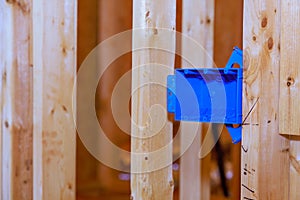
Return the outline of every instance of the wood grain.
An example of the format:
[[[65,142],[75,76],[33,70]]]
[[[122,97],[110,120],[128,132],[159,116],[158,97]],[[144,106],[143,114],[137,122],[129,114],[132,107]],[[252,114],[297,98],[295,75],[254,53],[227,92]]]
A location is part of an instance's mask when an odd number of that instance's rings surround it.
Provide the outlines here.
[[[34,66],[34,93],[33,98],[34,104],[33,108],[34,116],[34,144],[33,148],[34,158],[34,199],[38,200],[45,199],[75,199],[75,167],[76,135],[72,110],[73,103],[72,99],[76,68],[77,34],[77,0],[59,0],[47,1],[33,0],[33,30],[34,36],[33,40]]]
[[[300,50],[300,46],[298,42],[300,38],[299,33],[300,35],[300,2],[295,0],[281,1],[281,44],[280,77],[279,115],[280,124],[279,125],[279,133],[285,135],[290,141],[290,147],[289,152],[290,164],[289,187],[289,199],[299,199],[300,197],[299,187],[300,181],[300,142],[299,138],[300,134],[299,118],[300,116],[299,105],[300,101],[299,88],[300,87],[299,82],[300,76],[299,65],[300,63],[298,57]]]
[[[300,101],[300,97],[299,93],[300,85],[299,81],[300,79],[300,61],[297,56],[300,51],[300,46],[298,42],[296,42],[300,40],[300,27],[299,29],[300,21],[300,2],[296,0],[288,0],[281,3],[282,8],[281,13],[281,41],[280,78],[279,118],[279,131],[281,134],[294,135],[300,136],[300,125],[299,121],[300,115],[299,109]]]
[[[116,83],[120,81],[124,74],[130,70],[132,65],[131,61],[132,57],[131,52],[128,52],[127,54],[120,56],[112,63],[107,67],[99,82],[96,96],[97,100],[97,104],[96,106],[98,119],[101,126],[109,138],[115,145],[128,151],[130,150],[130,134],[122,130],[126,127],[126,130],[130,130],[130,117],[126,118],[117,114],[118,118],[112,115],[113,90],[117,88]],[[108,1],[104,0],[99,0],[98,14],[99,18],[98,31],[98,42],[102,42],[114,36],[132,28],[132,0],[125,0],[121,1],[117,0],[112,0]],[[122,172],[110,168],[100,163],[98,167],[98,179],[102,187],[109,191],[119,193],[125,193],[128,197],[130,194],[130,180],[120,180],[119,176]],[[119,106],[129,110],[129,105],[125,98],[118,98],[114,100]],[[119,161],[120,162],[129,167],[130,163],[130,156],[124,154]],[[128,86],[126,92],[130,98],[131,77],[126,84]],[[117,52],[119,48],[119,44],[111,45],[112,52]],[[99,63],[103,60],[101,57],[106,55],[100,55]],[[118,125],[122,120],[123,127]],[[108,150],[103,148],[99,151],[106,151]],[[113,154],[110,159],[116,159]],[[127,42],[130,44],[133,42],[129,41]],[[98,66],[104,66],[102,63]]]
[[[182,55],[189,55],[189,61],[193,63],[194,67],[183,57],[182,64],[182,68],[202,67],[213,67],[213,63],[212,59],[213,55],[214,37],[214,0],[186,0],[182,2],[182,33],[192,39],[205,49],[202,51],[197,51],[189,45],[190,44],[183,39],[182,46]],[[210,154],[201,160],[198,156],[203,135],[200,130],[197,134],[188,150],[182,155],[180,162],[180,199],[210,199]],[[187,135],[193,133],[198,125],[195,123],[189,123],[181,122],[180,135],[183,142],[186,139]],[[185,143],[181,142],[182,150],[184,147]]]
[[[175,29],[176,25],[175,21],[176,15],[176,0],[147,0],[143,1],[137,0],[133,0],[133,28],[138,31],[133,33],[133,49],[143,48],[140,50],[133,51],[132,64],[132,92],[133,90],[131,114],[132,118],[131,133],[131,153],[140,153],[141,156],[131,156],[131,172],[143,172],[141,173],[131,173],[131,199],[137,200],[142,199],[173,199],[173,194],[174,182],[172,176],[172,148],[161,151],[163,147],[166,147],[172,141],[172,130],[171,123],[167,121],[166,104],[166,88],[159,85],[165,83],[167,79],[167,75],[173,73],[175,54],[162,50],[157,50],[160,48],[174,52],[175,50],[175,32],[171,31]],[[142,28],[139,32],[137,28]],[[149,82],[155,82],[150,85]]]
[[[25,0],[20,2],[14,1],[0,1],[0,21],[4,23],[0,27],[0,57],[1,79],[0,89],[1,93],[1,137],[1,148],[2,176],[1,199],[32,199],[33,195],[32,190],[32,186],[33,180],[32,175],[33,171],[32,164],[32,126],[33,122],[32,115],[32,59],[31,50],[32,46],[31,17],[31,0]]]
[[[300,199],[300,193],[299,189],[300,179],[300,141],[298,140],[290,140],[290,153],[289,158],[290,156],[290,167],[289,186],[289,199]]]
[[[289,187],[289,157],[288,152],[289,144],[287,140],[278,134],[279,130],[279,84],[280,34],[280,0],[255,0],[253,1],[244,1],[244,33],[243,37],[244,61],[244,88],[243,113],[244,118],[252,107],[254,108],[245,123],[248,124],[243,126],[241,173],[241,199],[288,199]]]

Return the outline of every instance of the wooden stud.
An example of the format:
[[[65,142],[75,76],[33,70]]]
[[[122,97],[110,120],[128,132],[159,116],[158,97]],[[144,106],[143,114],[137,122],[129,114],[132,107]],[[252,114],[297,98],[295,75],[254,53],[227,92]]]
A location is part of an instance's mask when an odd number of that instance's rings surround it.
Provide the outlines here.
[[[244,33],[243,37],[244,61],[244,86],[243,115],[246,120],[243,127],[241,173],[241,199],[288,199],[289,187],[289,156],[288,150],[289,144],[287,140],[278,134],[279,130],[279,109],[279,66],[280,20],[280,0],[255,0],[253,1],[244,1]]]
[[[97,38],[98,40],[98,31],[99,21],[98,16],[99,10],[98,8],[99,4],[99,0],[88,0],[90,1],[82,0],[78,0],[78,50],[77,63],[79,68],[82,63],[84,60],[92,50],[96,47],[98,43]]]
[[[111,141],[117,146],[128,151],[130,150],[130,134],[123,131],[124,127],[119,127],[118,124],[122,120],[125,125],[127,130],[130,130],[130,118],[126,118],[118,116],[118,119],[113,116],[111,107],[113,90],[116,88],[116,84],[127,71],[131,70],[132,63],[131,62],[132,56],[130,51],[128,53],[119,57],[110,64],[101,78],[98,89],[97,101],[98,105],[96,105],[97,113],[99,117],[99,123]],[[128,30],[132,29],[132,0],[122,0],[124,1],[114,0],[107,1],[105,0],[99,0],[99,15],[98,38],[99,44],[109,38]],[[98,169],[98,178],[102,188],[113,193],[130,193],[130,180],[120,180],[119,176],[125,173],[111,168],[100,163]],[[128,103],[124,98],[120,98],[114,101],[123,107],[128,109]],[[130,163],[130,156],[121,156],[120,162],[129,167]],[[131,81],[132,80],[128,79],[126,92],[130,95]],[[112,51],[118,51],[119,45],[112,46]],[[111,155],[111,160],[115,159],[115,156]],[[99,149],[105,151],[108,149]],[[102,58],[98,60],[101,62]]]
[[[167,121],[166,104],[166,88],[158,84],[166,84],[167,75],[173,73],[174,62],[175,54],[159,50],[156,48],[162,48],[175,52],[175,32],[172,32],[176,26],[175,20],[176,16],[176,0],[147,0],[143,1],[137,0],[133,0],[133,27],[136,32],[133,32],[133,48],[144,48],[141,50],[135,50],[133,53],[132,92],[132,115],[131,142],[131,153],[141,153],[142,156],[131,156],[131,168],[132,172],[144,172],[142,173],[132,173],[131,178],[131,199],[137,200],[142,199],[173,199],[173,194],[174,182],[172,176],[172,149],[167,147],[165,151],[158,151],[161,153],[155,154],[155,151],[167,146],[172,141],[172,130],[171,123]],[[136,92],[134,88],[141,86]],[[155,84],[148,84],[154,80]],[[146,28],[142,30],[137,28]]]
[[[289,187],[290,199],[300,199],[299,185],[300,183],[300,143],[299,138],[300,134],[299,119],[300,115],[299,108],[300,99],[299,94],[299,83],[300,75],[298,58],[300,50],[300,46],[298,42],[300,38],[300,21],[299,19],[300,15],[299,10],[300,6],[300,2],[295,0],[281,1],[281,45],[280,52],[281,50],[280,71],[280,81],[279,112],[280,110],[279,118],[280,122],[279,129],[280,127],[279,133],[287,136],[290,141],[290,148],[289,150],[290,166]]]
[[[5,60],[11,61],[8,56],[7,51],[8,48],[12,49],[11,46],[13,45],[9,45],[9,37],[7,33],[12,32],[12,27],[7,25],[5,29],[4,30],[4,26],[0,27],[0,39],[2,45],[0,47],[0,77],[1,75],[0,84],[0,137],[0,144],[1,150],[0,157],[1,161],[0,172],[0,198],[3,199],[4,195],[4,190],[8,188],[3,188],[3,182],[6,182],[5,181],[2,176],[4,167],[3,166],[4,161],[3,156],[3,142],[5,122],[3,119],[3,114],[5,103],[4,105],[5,100],[4,95],[5,97],[5,90],[4,86],[6,85],[6,77],[7,73],[5,72],[6,70],[4,66],[4,63],[8,61]],[[12,24],[8,22],[12,22],[11,15],[11,9],[3,2],[5,1],[0,1],[0,21],[5,22],[5,20],[8,24]],[[7,184],[8,186],[10,182],[8,179]]]
[[[243,1],[229,0],[224,1],[222,0],[215,0],[215,28],[214,33],[215,31],[214,38],[214,60],[217,67],[221,68],[225,66],[231,53],[234,46],[242,47],[243,20]]]
[[[300,178],[300,143],[299,139],[297,140],[291,140],[290,143],[289,155],[290,161],[290,167],[289,186],[289,199],[300,199],[300,194],[299,190]]]
[[[77,68],[79,69],[80,66],[89,53],[96,47],[97,43],[98,14],[98,4],[99,0],[88,0],[90,1],[82,0],[78,0],[78,36],[77,59]],[[91,187],[97,185],[97,166],[98,162],[88,151],[78,136],[76,141],[77,145],[76,152],[76,183],[77,195],[79,196],[83,195],[87,192],[91,192]],[[95,187],[98,191],[100,189]]]
[[[192,66],[185,60],[182,61],[182,68],[201,67],[213,67],[213,63],[212,59],[213,53],[214,23],[214,0],[184,0],[182,10],[182,33],[185,34],[203,47],[207,51],[196,51],[187,43],[183,39],[182,48],[182,55],[190,55],[189,59],[196,66]],[[195,137],[194,141],[186,152],[182,155],[180,162],[180,199],[210,199],[210,154],[203,159],[199,159],[199,152],[202,139],[201,129]],[[181,133],[181,141],[185,140],[187,134],[192,133],[197,125],[198,124],[181,122],[180,135]],[[182,141],[182,146],[185,145]]]
[[[72,105],[77,105],[72,100],[73,90],[76,71],[77,31],[77,0],[57,0],[47,1],[33,0],[33,29],[34,37],[33,41],[34,63],[34,93],[33,98],[34,102],[33,106],[34,118],[34,144],[33,148],[34,154],[34,199],[38,200],[43,199],[75,199],[75,168],[76,134],[72,110]]]
[[[217,67],[224,67],[228,60],[229,56],[232,52],[232,48],[235,46],[242,48],[243,20],[243,1],[229,0],[215,0],[215,18],[214,51],[214,61]],[[233,145],[229,143],[231,143],[231,139],[225,128],[223,129],[226,133],[222,133],[220,142],[225,141],[223,144],[230,144],[231,148],[230,152],[230,158],[232,162],[232,167],[233,177],[229,181],[230,197],[233,199],[240,199],[240,188],[236,186],[240,184],[240,175],[241,147],[241,143]]]
[[[1,45],[0,50],[1,86],[1,127],[1,141],[2,175],[1,182],[2,188],[1,199],[32,199],[32,181],[33,183],[32,175],[33,171],[32,166],[32,77],[31,42],[32,35],[31,32],[31,0],[25,0],[21,2],[11,1],[0,1],[0,21],[4,23],[0,27],[0,31]]]
[[[281,11],[282,15],[281,26],[281,41],[282,41],[280,46],[281,50],[280,71],[280,96],[279,100],[280,104],[279,108],[279,126],[280,130],[279,131],[281,134],[294,135],[300,136],[300,125],[299,121],[300,117],[299,107],[300,103],[300,97],[299,93],[300,85],[299,81],[300,79],[300,69],[299,71],[300,63],[297,52],[300,52],[300,46],[298,42],[296,42],[300,40],[300,11],[299,13],[300,6],[300,2],[296,0],[289,0],[285,1],[282,1],[281,6],[282,6]]]

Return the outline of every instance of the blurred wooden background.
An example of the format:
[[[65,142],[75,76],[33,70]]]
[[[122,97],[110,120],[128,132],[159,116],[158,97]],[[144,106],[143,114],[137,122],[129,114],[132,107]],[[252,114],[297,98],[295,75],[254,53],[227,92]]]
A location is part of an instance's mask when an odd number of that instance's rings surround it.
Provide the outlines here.
[[[78,33],[78,68],[90,51],[102,41],[118,33],[132,29],[132,0],[91,0],[87,1],[83,0],[79,0]],[[77,180],[77,195],[78,199],[115,199],[129,199],[130,193],[128,174],[112,169],[100,163],[91,156],[77,137]],[[230,54],[234,46],[238,46],[242,48],[242,41],[243,1],[239,0],[215,0],[214,41],[214,62],[219,67],[224,67]],[[129,53],[121,57],[111,64],[100,81],[98,87],[98,92],[96,96],[96,107],[100,123],[110,140],[123,149],[129,150],[130,144],[130,137],[121,131],[114,121],[110,108],[111,93],[116,83],[123,74],[131,69],[131,54]],[[240,191],[240,144],[233,145],[227,132],[223,132],[220,140],[225,154],[225,166],[230,197],[229,199],[239,199]],[[210,164],[210,186],[211,199],[224,199],[221,187],[215,152],[212,154]],[[173,168],[173,172],[175,183],[175,190],[174,199],[179,199],[179,171],[180,161],[175,161]],[[177,31],[181,32],[182,24],[182,2],[177,0]],[[180,67],[180,57],[176,56],[176,67]],[[176,133],[178,124],[175,122],[174,133]],[[125,162],[129,158],[124,158]]]

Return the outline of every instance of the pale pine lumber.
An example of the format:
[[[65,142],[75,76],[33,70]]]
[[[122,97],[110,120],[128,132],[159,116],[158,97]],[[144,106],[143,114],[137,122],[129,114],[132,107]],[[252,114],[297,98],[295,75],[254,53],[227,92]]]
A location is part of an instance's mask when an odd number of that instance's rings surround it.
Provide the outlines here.
[[[280,79],[280,97],[279,104],[280,102],[279,111],[279,131],[281,134],[294,135],[300,136],[300,125],[299,121],[300,117],[299,107],[300,103],[300,97],[299,93],[300,87],[299,83],[300,75],[300,61],[298,57],[300,50],[300,43],[299,45],[300,37],[300,1],[296,0],[289,0],[285,1],[282,1],[281,6],[281,42]]]
[[[290,167],[289,186],[289,199],[292,200],[300,199],[300,193],[299,189],[300,179],[300,141],[299,139],[297,140],[290,140],[290,150],[289,148],[290,156],[289,154],[290,162]]]
[[[32,116],[32,66],[31,43],[32,39],[31,28],[31,0],[26,0],[19,2],[9,0],[0,2],[0,22],[1,20],[0,33],[1,42],[0,49],[1,87],[1,113],[0,111],[1,119],[1,164],[2,168],[1,173],[1,199],[32,199],[32,186],[33,180],[32,175],[33,171],[32,164],[32,125],[33,121]]]
[[[214,42],[213,44],[214,32],[214,0],[184,0],[182,3],[182,33],[196,42],[203,47],[205,51],[196,51],[185,39],[182,43],[182,55],[189,55],[188,62],[182,58],[182,68],[202,67],[200,68],[209,67],[209,68],[213,67],[213,50]],[[202,139],[203,136],[200,129],[191,145],[181,158],[180,163],[180,200],[191,199],[210,199],[210,153],[204,158],[199,159],[199,152]],[[183,141],[187,138],[187,134],[192,134],[197,126],[197,123],[189,123],[181,122],[180,135],[182,141]],[[184,150],[185,143],[181,142],[181,150]],[[190,66],[192,62],[194,66]]]
[[[8,41],[8,37],[7,35],[9,29],[11,32],[11,26],[9,27],[7,26],[5,30],[3,27],[4,26],[0,27],[0,40],[2,44],[0,47],[0,73],[1,77],[0,82],[0,135],[0,149],[1,147],[0,160],[0,198],[3,199],[3,189],[4,191],[3,184],[3,178],[2,176],[4,167],[3,166],[3,149],[2,145],[3,141],[3,129],[5,124],[4,123],[3,119],[4,101],[4,94],[5,96],[4,90],[4,86],[6,78],[6,72],[4,75],[5,67],[4,69],[4,64],[6,61],[8,56],[6,52],[8,52],[6,50],[10,47],[6,42]],[[10,10],[4,2],[5,1],[1,1],[0,4],[0,21],[5,21],[9,22],[11,19]]]
[[[131,133],[131,153],[142,153],[141,156],[131,156],[131,172],[144,172],[142,173],[131,173],[131,199],[135,200],[160,199],[171,200],[173,197],[174,182],[172,176],[172,149],[168,148],[162,151],[158,154],[154,154],[154,152],[168,145],[172,139],[172,130],[171,123],[167,121],[166,104],[166,88],[158,85],[157,84],[165,84],[167,79],[167,75],[173,73],[174,61],[175,57],[174,53],[167,53],[156,48],[164,48],[175,52],[175,32],[165,31],[159,28],[175,30],[176,4],[176,0],[147,0],[143,1],[137,0],[133,0],[133,29],[144,28],[150,28],[139,31],[133,33],[133,50],[142,46],[143,50],[133,51],[132,68],[132,92],[138,86],[144,83],[148,83],[153,80],[156,84],[147,84],[140,88],[132,94],[132,110],[131,114],[132,118]],[[155,106],[150,109],[155,103],[161,106]],[[149,50],[148,46],[155,47]],[[148,67],[141,67],[146,64]]]
[[[300,38],[300,2],[295,0],[281,1],[281,44],[280,77],[280,87],[279,108],[280,112],[279,117],[280,122],[279,129],[280,127],[279,133],[285,135],[290,141],[290,147],[289,151],[290,165],[289,188],[289,199],[300,199],[300,193],[299,189],[300,181],[300,142],[299,138],[300,134],[300,128],[299,123],[300,113],[299,106],[300,101],[299,88],[300,90],[299,81],[300,77],[299,64],[300,64],[299,60],[300,46],[299,42]]]
[[[244,85],[243,116],[245,117],[254,105],[253,110],[247,118],[243,127],[242,143],[241,180],[241,199],[288,199],[289,187],[289,156],[287,151],[289,144],[287,140],[278,134],[279,130],[279,88],[280,30],[280,0],[255,0],[253,1],[244,1],[244,31],[243,38],[244,60]]]
[[[34,144],[33,148],[34,154],[34,200],[40,200],[67,199],[65,200],[75,199],[75,165],[76,135],[72,110],[72,106],[77,102],[72,102],[72,97],[76,71],[77,9],[77,0],[57,0],[47,1],[33,0],[33,36],[34,84],[34,93],[33,97],[34,103],[33,109],[34,117]]]

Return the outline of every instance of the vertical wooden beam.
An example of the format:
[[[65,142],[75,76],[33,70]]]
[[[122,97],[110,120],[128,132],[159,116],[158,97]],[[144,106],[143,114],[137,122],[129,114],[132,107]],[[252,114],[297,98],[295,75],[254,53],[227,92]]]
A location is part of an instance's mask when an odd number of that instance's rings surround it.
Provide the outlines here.
[[[0,40],[2,45],[0,47],[0,73],[1,77],[0,86],[0,137],[0,142],[1,151],[0,156],[1,160],[0,171],[0,198],[3,199],[5,195],[3,190],[8,190],[7,185],[5,188],[2,182],[6,182],[2,175],[3,174],[4,166],[3,142],[5,124],[3,118],[4,120],[4,112],[3,114],[5,103],[4,105],[5,99],[6,76],[7,76],[5,64],[9,61],[11,62],[11,60],[8,55],[7,52],[8,49],[12,49],[12,44],[8,38],[12,37],[7,34],[12,32],[12,28],[11,24],[12,20],[11,9],[4,1],[0,1],[0,20],[1,22],[5,22],[8,24],[5,26],[1,26],[0,29]],[[10,181],[8,181],[7,184],[9,186]]]
[[[97,43],[98,14],[98,4],[99,0],[78,0],[78,36],[77,59],[77,68],[79,69],[80,66],[89,53],[96,47]],[[88,151],[78,136],[76,141],[77,145],[76,152],[76,187],[78,196],[82,195],[91,189],[90,186],[93,182],[94,186],[97,179],[96,175],[97,173],[97,166],[98,162]]]
[[[34,199],[75,199],[75,156],[76,136],[73,116],[72,107],[77,102],[72,102],[73,89],[76,70],[76,63],[77,1],[75,0],[57,0],[47,1],[33,0],[33,29],[34,37],[33,41],[34,63],[34,98],[34,157]]]
[[[300,193],[299,189],[300,179],[300,142],[299,137],[297,140],[291,139],[290,142],[289,156],[290,160],[290,166],[289,185],[289,199],[300,199]]]
[[[300,2],[295,0],[281,1],[281,49],[280,72],[280,89],[279,106],[280,134],[286,135],[286,137],[290,139],[290,148],[289,150],[290,166],[289,187],[290,199],[300,199],[300,194],[299,190],[300,178],[300,129],[299,124],[300,112],[299,108],[300,100],[299,90],[300,86],[299,82],[300,78],[300,74],[299,67],[300,63],[298,58],[300,51],[300,45],[298,41],[300,40]]]
[[[220,68],[225,66],[228,60],[228,59],[232,52],[233,46],[242,46],[243,21],[243,1],[229,0],[224,1],[222,0],[215,0],[215,28],[214,33],[215,31],[214,38],[214,59],[216,66],[220,67]]]
[[[289,0],[281,2],[282,8],[281,42],[281,56],[280,65],[281,63],[280,72],[280,108],[279,117],[280,121],[279,130],[281,134],[294,135],[300,136],[300,125],[299,121],[300,117],[299,107],[300,103],[300,97],[299,92],[300,86],[299,82],[300,76],[300,61],[298,58],[297,53],[300,52],[300,46],[298,42],[296,42],[300,40],[300,11],[299,13],[300,6],[300,2],[296,0]]]
[[[243,1],[229,0],[215,0],[215,18],[214,51],[214,61],[217,67],[224,67],[226,64],[234,46],[238,46],[242,48],[243,21]],[[236,187],[240,184],[240,175],[241,147],[241,143],[234,145],[230,144],[230,159],[232,164],[232,168],[233,176],[229,183],[230,195],[232,199],[240,199],[240,187]],[[221,141],[231,141],[230,135],[227,133],[225,133],[220,137],[227,140],[219,140]],[[223,130],[226,131],[225,127]]]
[[[121,56],[109,65],[99,81],[99,86],[97,92],[99,93],[96,97],[98,98],[96,107],[99,120],[101,126],[109,138],[115,145],[128,151],[130,147],[130,136],[128,133],[124,133],[120,127],[116,123],[117,119],[113,118],[111,105],[112,99],[112,94],[117,82],[127,71],[131,70],[132,62],[131,63],[132,56],[130,52]],[[112,0],[108,1],[104,0],[99,0],[99,15],[98,38],[98,42],[102,42],[111,37],[124,31],[132,29],[132,0],[125,0],[121,1],[117,0]],[[126,193],[130,193],[130,180],[120,180],[119,174],[124,173],[111,168],[100,163],[98,169],[98,175],[102,188],[113,193],[119,192]],[[121,159],[125,165],[129,165],[130,158],[123,156]],[[124,99],[120,98],[115,101],[120,105],[129,106],[124,104]],[[118,116],[122,120],[127,120],[126,126],[130,129],[130,120],[128,120]],[[114,45],[112,49],[118,50],[119,45]],[[103,60],[100,55],[99,63]],[[130,88],[131,82],[127,83]],[[106,151],[106,149],[102,149],[99,151]],[[126,92],[130,93],[130,90],[126,91]],[[111,156],[113,160],[115,156]]]
[[[279,84],[280,30],[280,0],[255,0],[253,1],[244,1],[244,33],[243,37],[244,59],[244,85],[243,116],[246,117],[250,113],[243,126],[241,174],[241,199],[288,199],[289,186],[288,183],[289,178],[288,141],[278,134],[279,130]]]
[[[0,28],[1,45],[0,49],[1,87],[2,92],[1,95],[1,135],[2,149],[1,153],[2,161],[2,195],[1,199],[32,199],[32,170],[32,88],[32,71],[31,48],[31,0],[17,1],[6,0],[0,2],[0,20],[2,24]]]
[[[190,58],[193,64],[198,65],[195,67],[213,67],[213,50],[214,42],[213,44],[214,32],[214,0],[184,0],[182,10],[182,33],[186,35],[203,47],[207,51],[198,52],[196,51],[183,41],[182,46],[182,55],[191,55]],[[180,159],[180,199],[210,199],[210,154],[203,159],[199,159],[199,152],[202,139],[201,131],[198,132],[192,144]],[[181,140],[183,141],[186,135],[195,131],[195,124],[181,122]],[[189,68],[193,67],[185,60],[183,60],[182,65],[183,68]]]
[[[84,60],[92,50],[96,47],[98,43],[97,38],[98,40],[98,31],[99,21],[98,16],[99,10],[98,8],[99,4],[99,0],[88,0],[90,1],[82,0],[78,0],[78,50],[77,63],[79,68],[82,63]]]
[[[133,0],[133,28],[135,29],[133,33],[133,49],[142,47],[144,49],[133,51],[132,92],[132,116],[131,137],[131,150],[133,154],[139,153],[143,156],[131,156],[131,168],[132,172],[143,172],[141,173],[132,173],[131,178],[131,199],[137,200],[142,199],[172,199],[174,183],[172,176],[172,149],[168,148],[164,152],[160,149],[167,146],[172,140],[172,130],[171,123],[167,121],[166,104],[166,88],[158,84],[166,84],[167,75],[173,73],[175,54],[157,49],[160,48],[174,52],[175,50],[175,32],[171,32],[176,28],[176,0],[147,0],[143,1],[137,0]],[[162,162],[169,166],[156,170],[156,167],[159,167]],[[155,151],[159,151],[159,154],[152,155]],[[156,84],[149,83],[154,81]],[[140,30],[137,28],[145,28]],[[134,88],[138,88],[137,92]]]

